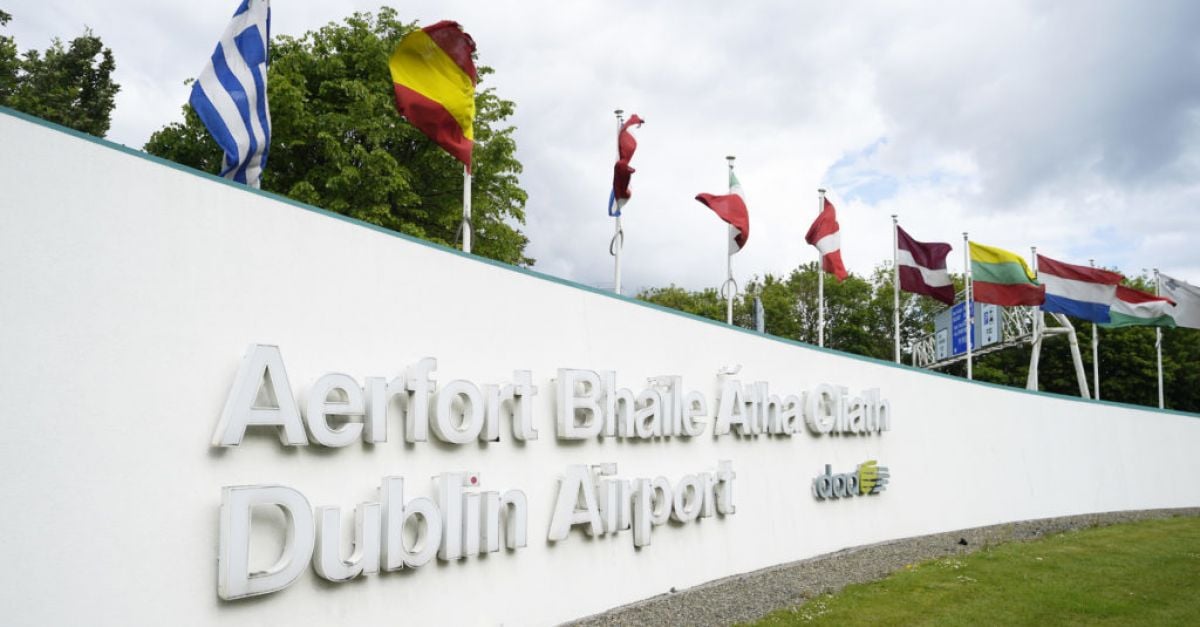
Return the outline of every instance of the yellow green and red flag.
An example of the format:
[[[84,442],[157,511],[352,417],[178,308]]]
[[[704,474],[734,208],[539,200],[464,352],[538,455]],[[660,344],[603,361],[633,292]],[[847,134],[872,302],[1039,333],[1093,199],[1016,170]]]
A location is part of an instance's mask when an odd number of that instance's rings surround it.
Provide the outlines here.
[[[972,278],[972,296],[975,301],[1006,306],[1040,306],[1045,300],[1045,286],[1039,285],[1032,270],[1019,255],[1000,248],[969,242]]]
[[[474,90],[478,77],[472,57],[476,44],[457,22],[442,21],[406,35],[398,44],[388,62],[394,86],[397,109],[409,122],[470,169],[473,143],[473,121],[475,114]]]

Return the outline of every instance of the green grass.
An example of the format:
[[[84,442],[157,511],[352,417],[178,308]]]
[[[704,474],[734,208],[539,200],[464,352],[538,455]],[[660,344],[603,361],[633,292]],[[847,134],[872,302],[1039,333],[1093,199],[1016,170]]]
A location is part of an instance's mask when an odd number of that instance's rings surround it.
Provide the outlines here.
[[[817,597],[800,606],[776,611],[756,625],[990,625],[1001,624],[1080,625],[1200,625],[1200,518],[1179,517],[1068,532],[1029,542],[1015,542],[981,549],[975,553],[909,565],[881,581],[850,586],[837,594]]]

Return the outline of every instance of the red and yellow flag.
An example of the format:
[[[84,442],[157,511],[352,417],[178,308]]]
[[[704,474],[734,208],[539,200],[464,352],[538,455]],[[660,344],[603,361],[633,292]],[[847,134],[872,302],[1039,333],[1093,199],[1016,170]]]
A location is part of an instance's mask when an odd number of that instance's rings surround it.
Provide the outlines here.
[[[394,85],[397,110],[411,123],[470,169],[473,143],[473,121],[475,114],[474,91],[478,78],[472,58],[475,48],[474,40],[456,22],[442,21],[425,28],[411,32],[400,41],[389,60],[389,66]]]

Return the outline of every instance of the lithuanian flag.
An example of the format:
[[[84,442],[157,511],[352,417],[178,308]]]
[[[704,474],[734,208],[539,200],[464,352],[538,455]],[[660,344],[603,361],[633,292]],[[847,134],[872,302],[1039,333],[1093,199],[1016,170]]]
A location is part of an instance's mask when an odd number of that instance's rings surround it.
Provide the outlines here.
[[[973,280],[973,299],[978,302],[995,304],[1003,306],[1017,306],[1021,305],[1038,306],[1045,301],[1045,287],[1037,283],[1034,273],[1022,258],[1016,254],[999,248],[969,242],[969,250]]]
[[[394,85],[397,110],[411,123],[470,169],[473,143],[473,119],[475,115],[474,89],[479,79],[472,58],[476,44],[457,22],[442,21],[425,28],[411,32],[400,41],[389,60],[389,66]]]

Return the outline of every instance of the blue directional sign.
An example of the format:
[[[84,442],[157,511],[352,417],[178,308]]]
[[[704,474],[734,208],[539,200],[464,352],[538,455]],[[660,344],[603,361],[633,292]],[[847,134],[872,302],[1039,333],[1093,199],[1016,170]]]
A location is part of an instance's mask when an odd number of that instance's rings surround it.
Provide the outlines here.
[[[967,350],[967,322],[966,309],[967,303],[956,303],[951,309],[951,341],[952,355],[964,354]]]
[[[938,314],[935,319],[936,359],[944,359],[964,354],[967,349],[967,303],[960,302]],[[1000,307],[992,304],[972,303],[975,319],[972,341],[972,348],[977,349],[993,344],[1001,340],[1001,314]]]

